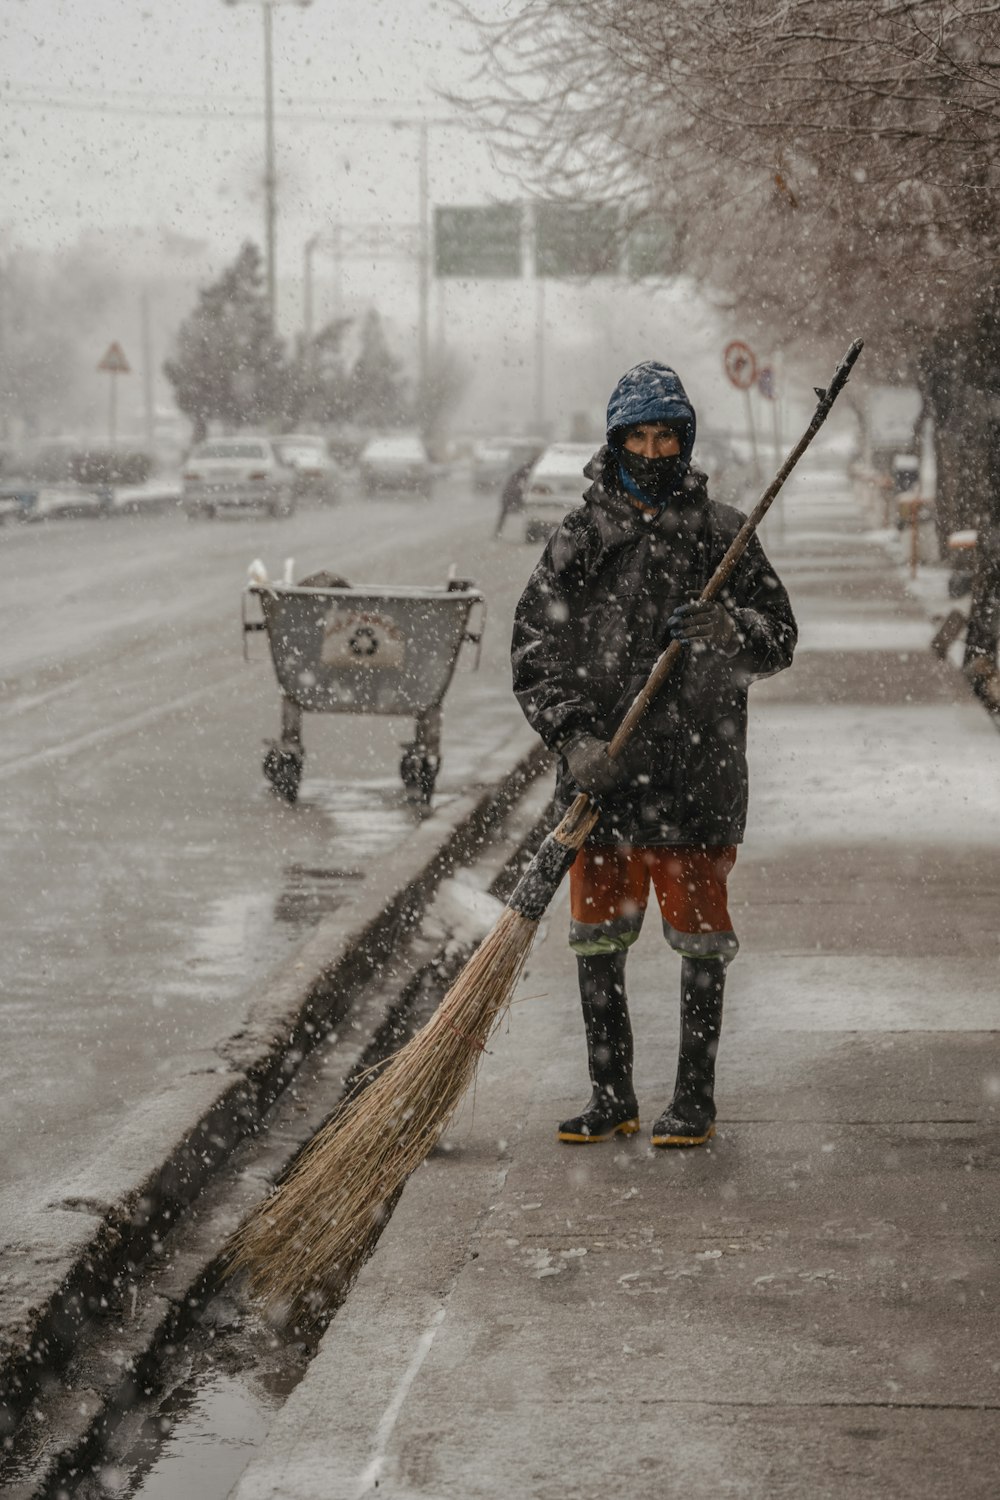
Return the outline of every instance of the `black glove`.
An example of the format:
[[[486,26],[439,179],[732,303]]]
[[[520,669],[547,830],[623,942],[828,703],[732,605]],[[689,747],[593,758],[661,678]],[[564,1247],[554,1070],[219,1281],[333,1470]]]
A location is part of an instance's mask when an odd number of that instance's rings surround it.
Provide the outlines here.
[[[736,623],[724,605],[717,600],[705,601],[700,600],[678,607],[669,618],[667,626],[671,638],[691,645],[698,649],[710,648],[728,658],[735,656],[740,649],[741,639]]]
[[[616,790],[626,778],[619,762],[610,760],[607,753],[609,742],[589,734],[581,734],[564,747],[563,752],[572,779],[581,790],[596,796],[608,795]]]

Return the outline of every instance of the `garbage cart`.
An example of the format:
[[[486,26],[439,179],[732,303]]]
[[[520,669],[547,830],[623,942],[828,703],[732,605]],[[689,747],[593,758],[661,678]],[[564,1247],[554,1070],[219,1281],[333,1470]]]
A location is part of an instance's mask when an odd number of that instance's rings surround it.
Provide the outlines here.
[[[244,655],[249,632],[266,631],[281,695],[281,738],[269,743],[262,770],[276,792],[291,804],[297,799],[305,755],[301,723],[305,713],[372,714],[414,718],[414,734],[404,745],[399,774],[412,800],[430,803],[439,770],[442,704],[464,642],[475,644],[477,668],[486,612],[484,597],[471,581],[451,578],[441,587],[348,587],[253,583],[243,591]]]

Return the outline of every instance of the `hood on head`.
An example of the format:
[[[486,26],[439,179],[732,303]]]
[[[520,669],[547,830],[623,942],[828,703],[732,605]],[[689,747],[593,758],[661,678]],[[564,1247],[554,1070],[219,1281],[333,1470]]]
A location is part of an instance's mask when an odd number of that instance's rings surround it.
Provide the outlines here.
[[[635,366],[621,377],[610,399],[607,411],[607,434],[609,444],[617,450],[620,446],[622,429],[638,424],[660,421],[683,424],[680,456],[683,466],[690,464],[696,433],[696,414],[675,371],[666,365],[653,361],[646,361]]]

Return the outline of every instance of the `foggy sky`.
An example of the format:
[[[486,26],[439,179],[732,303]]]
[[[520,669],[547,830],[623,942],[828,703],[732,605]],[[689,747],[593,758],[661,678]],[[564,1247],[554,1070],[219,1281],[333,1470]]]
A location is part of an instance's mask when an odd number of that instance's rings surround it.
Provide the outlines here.
[[[2,227],[7,244],[53,249],[96,234],[109,263],[160,269],[170,262],[202,278],[217,271],[249,236],[263,243],[263,54],[261,8],[252,0],[173,0],[155,7],[128,0],[7,0],[0,21],[6,67]],[[301,326],[303,243],[332,223],[413,225],[418,215],[416,132],[391,121],[449,115],[435,91],[467,80],[475,68],[474,37],[439,0],[316,0],[275,5],[274,70],[277,115],[279,324],[287,336]],[[714,425],[742,425],[742,406],[721,373],[721,344],[745,331],[711,315],[685,286],[631,289],[608,283],[551,285],[546,296],[546,405],[554,411],[588,410],[598,424],[608,388],[623,368],[641,358],[662,358],[679,366],[701,408],[711,405]],[[530,427],[535,308],[533,291],[527,284],[436,285],[431,307],[432,337],[444,336],[469,367],[470,421]],[[315,259],[317,325],[336,308],[355,314],[374,303],[385,316],[399,356],[412,365],[415,283],[413,262],[386,259],[346,262],[337,288],[321,248]],[[518,196],[518,188],[495,167],[484,142],[467,128],[437,126],[430,132],[429,181],[431,203],[472,203]],[[475,0],[478,14],[497,17],[518,0]]]

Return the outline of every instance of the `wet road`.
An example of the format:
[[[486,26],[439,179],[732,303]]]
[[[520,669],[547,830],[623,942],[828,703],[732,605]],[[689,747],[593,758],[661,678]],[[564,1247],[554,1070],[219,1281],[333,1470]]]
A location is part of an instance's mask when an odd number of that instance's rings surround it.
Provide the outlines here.
[[[291,555],[297,578],[323,567],[359,583],[441,584],[450,564],[482,583],[491,611],[481,672],[461,664],[446,701],[439,803],[475,780],[478,757],[518,724],[506,667],[510,614],[536,549],[491,539],[495,504],[456,478],[441,482],[433,499],[364,498],[348,491],[335,507],[303,509],[287,520],[241,518],[193,525],[179,514],[60,521],[3,532],[4,585],[0,598],[0,909],[8,939],[0,951],[0,1134],[0,1239],[3,1247],[32,1240],[31,1221],[55,1205],[72,1206],[81,1169],[120,1145],[122,1132],[156,1133],[156,1099],[177,1077],[224,1068],[221,1045],[242,1023],[249,995],[322,915],[350,898],[369,858],[404,838],[416,815],[405,801],[396,766],[411,721],[337,716],[305,719],[306,767],[299,804],[290,809],[272,796],[261,774],[262,741],[278,732],[278,695],[264,637],[252,637],[254,664],[242,662],[238,605],[248,563],[260,556],[276,578]]]

